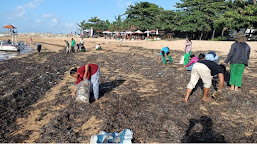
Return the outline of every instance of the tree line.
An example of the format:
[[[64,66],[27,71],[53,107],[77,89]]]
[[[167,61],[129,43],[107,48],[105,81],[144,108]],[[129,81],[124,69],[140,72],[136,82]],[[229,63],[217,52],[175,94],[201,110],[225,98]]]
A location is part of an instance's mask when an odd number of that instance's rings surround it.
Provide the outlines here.
[[[181,37],[186,35],[194,39],[213,39],[219,36],[223,37],[225,32],[234,30],[238,31],[242,28],[257,28],[257,9],[256,0],[181,0],[181,2],[175,4],[176,10],[165,10],[157,5],[152,3],[146,2],[140,2],[133,5],[128,6],[125,13],[120,15],[116,16],[114,21],[112,23],[108,20],[102,20],[97,17],[93,17],[86,22],[86,20],[76,24],[80,27],[80,30],[83,30],[92,27],[96,30],[124,31],[129,30],[133,31],[138,29],[143,31],[148,30],[156,29],[165,31],[167,33],[172,33],[176,35],[174,36]]]

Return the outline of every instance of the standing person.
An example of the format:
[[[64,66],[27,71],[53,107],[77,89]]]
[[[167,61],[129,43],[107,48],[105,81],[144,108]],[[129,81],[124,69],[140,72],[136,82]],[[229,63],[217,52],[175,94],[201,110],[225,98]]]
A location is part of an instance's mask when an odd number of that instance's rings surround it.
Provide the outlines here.
[[[244,33],[237,33],[234,38],[236,42],[231,45],[231,48],[229,54],[228,53],[226,60],[225,59],[224,63],[230,63],[230,79],[229,84],[231,85],[230,90],[237,91],[239,91],[239,87],[243,86],[242,85],[242,77],[245,67],[248,66],[248,63],[251,49],[247,43],[245,43],[247,39]]]
[[[76,85],[77,84],[85,79],[88,79],[93,87],[93,92],[95,100],[98,100],[99,98],[99,82],[100,70],[98,66],[99,65],[93,64],[87,64],[83,66],[79,68],[80,69],[75,68],[70,71],[70,75],[75,78],[77,79]],[[72,96],[75,96],[76,92],[76,87],[75,90],[73,92]]]
[[[118,44],[118,46],[122,46],[123,40],[123,38],[121,38]]]
[[[159,59],[159,65],[161,62],[161,56],[162,58],[163,64],[166,64],[165,53],[169,59],[172,64],[173,62],[173,61],[170,55],[169,56],[170,52],[170,51],[168,47],[163,47],[160,52]]]
[[[76,42],[75,41],[72,37],[71,40],[71,50],[74,54],[75,52],[75,51],[74,47]]]
[[[219,87],[218,92],[222,93],[221,92],[224,84],[224,77],[222,68],[217,64],[214,62],[206,60],[202,60],[196,63],[195,63],[192,69],[190,81],[187,86],[186,95],[184,101],[187,102],[190,95],[195,86],[200,78],[201,78],[204,84],[204,94],[202,100],[204,101],[208,101],[211,99],[207,97],[209,92],[210,87],[212,84],[212,80],[213,76],[218,74],[219,82]]]
[[[32,42],[32,38],[30,36],[30,45]]]
[[[185,50],[184,61],[184,65],[187,65],[189,63],[192,46],[192,43],[190,38],[188,37],[186,37]]]
[[[66,40],[64,40],[66,44],[67,48],[66,46],[66,53],[69,53],[69,42]]]

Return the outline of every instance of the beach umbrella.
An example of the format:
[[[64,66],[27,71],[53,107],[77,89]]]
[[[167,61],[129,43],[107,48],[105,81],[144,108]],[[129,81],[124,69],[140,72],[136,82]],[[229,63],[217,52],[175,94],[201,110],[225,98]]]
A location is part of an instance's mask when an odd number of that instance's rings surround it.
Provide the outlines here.
[[[142,34],[143,32],[139,30],[135,31],[134,33],[138,34]]]
[[[133,34],[135,32],[129,31],[124,32],[127,34]]]
[[[108,34],[112,33],[112,32],[108,30],[106,31],[101,32],[104,33]]]
[[[118,35],[116,36],[119,36],[119,32],[117,31],[112,32]]]
[[[5,28],[12,29],[16,29],[16,27],[15,27],[10,24],[7,25],[2,27]]]
[[[88,29],[82,31],[89,32],[91,31]]]

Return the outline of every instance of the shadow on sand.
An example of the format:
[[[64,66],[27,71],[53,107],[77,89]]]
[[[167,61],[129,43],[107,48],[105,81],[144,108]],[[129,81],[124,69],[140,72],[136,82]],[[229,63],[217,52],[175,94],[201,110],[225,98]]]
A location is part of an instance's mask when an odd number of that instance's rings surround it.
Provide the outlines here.
[[[182,143],[200,143],[198,142],[205,143],[225,143],[225,137],[222,135],[218,133],[213,130],[213,120],[210,118],[206,116],[201,116],[201,118],[199,119],[190,119],[189,121],[190,123],[188,128],[185,133],[185,134],[181,140]]]
[[[106,93],[107,93],[111,91],[117,87],[121,85],[126,81],[124,80],[113,80],[115,81],[105,82],[100,84],[99,87],[99,98],[103,97],[105,94]],[[90,103],[95,101],[93,94],[93,92],[91,92],[90,97]]]

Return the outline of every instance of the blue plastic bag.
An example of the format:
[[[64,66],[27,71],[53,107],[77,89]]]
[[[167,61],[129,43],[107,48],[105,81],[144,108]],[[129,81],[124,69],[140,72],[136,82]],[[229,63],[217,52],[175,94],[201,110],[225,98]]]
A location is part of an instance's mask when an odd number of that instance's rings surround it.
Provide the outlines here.
[[[128,129],[124,129],[124,130],[118,133],[119,132],[109,133],[102,131],[97,135],[91,136],[90,144],[105,143],[120,143],[129,144],[133,143],[131,141],[133,137],[133,133],[132,131]]]

